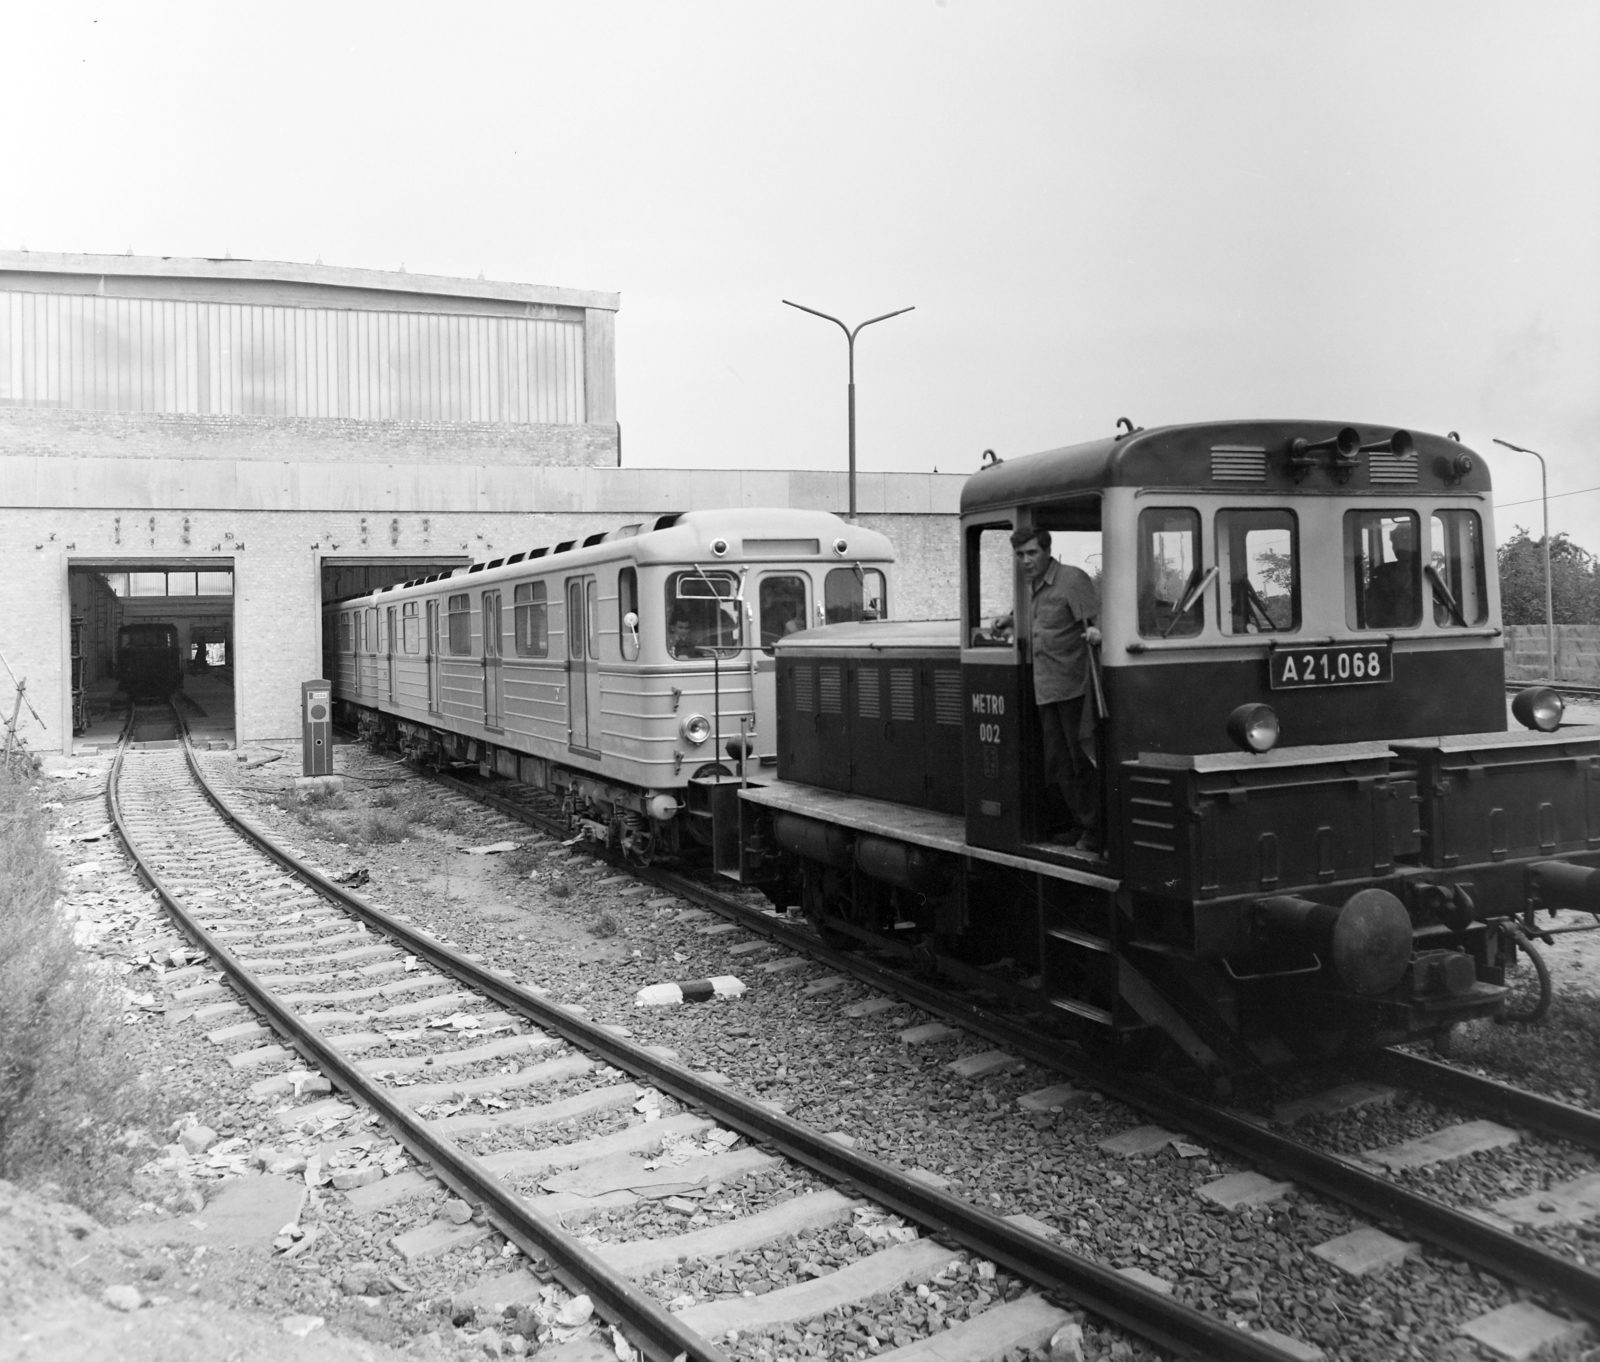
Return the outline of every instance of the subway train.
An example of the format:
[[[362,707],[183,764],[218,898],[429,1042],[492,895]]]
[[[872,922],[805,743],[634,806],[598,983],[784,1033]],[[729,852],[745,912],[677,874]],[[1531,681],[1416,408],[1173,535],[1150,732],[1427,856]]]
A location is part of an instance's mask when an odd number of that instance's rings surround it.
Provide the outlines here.
[[[555,793],[584,830],[640,860],[707,844],[711,821],[685,810],[685,791],[693,778],[776,764],[775,645],[780,639],[818,627],[881,621],[892,607],[893,553],[886,537],[823,512],[740,508],[677,513],[402,583],[324,606],[324,666],[333,686],[335,720],[426,763],[465,762]]]
[[[1217,1082],[1277,1063],[1432,1037],[1442,1048],[1454,1024],[1504,1012],[1507,972],[1538,930],[1536,909],[1600,912],[1600,728],[1563,725],[1561,697],[1543,686],[1522,691],[1508,732],[1490,481],[1484,462],[1454,439],[1372,425],[1260,420],[1121,430],[1113,437],[986,465],[963,487],[959,618],[946,621],[851,620],[776,639],[776,764],[737,775],[705,762],[690,773],[686,812],[711,823],[715,869],[805,913],[829,939],[894,946],[1125,1063],[1183,1056]],[[1090,676],[1093,720],[1083,731],[1104,814],[1104,849],[1052,839],[1067,813],[1044,767],[1027,640],[1030,599],[1009,539],[1018,527],[1050,531],[1052,555],[1099,580],[1102,637]]]
[[[121,688],[133,699],[165,699],[181,688],[183,671],[176,626],[170,623],[140,622],[122,625],[118,632],[114,674]]]

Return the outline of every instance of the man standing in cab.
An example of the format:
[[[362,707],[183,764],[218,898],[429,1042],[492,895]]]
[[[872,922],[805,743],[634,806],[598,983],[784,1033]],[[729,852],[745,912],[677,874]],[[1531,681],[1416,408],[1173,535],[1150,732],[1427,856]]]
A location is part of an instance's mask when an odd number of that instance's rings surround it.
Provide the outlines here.
[[[1096,713],[1089,695],[1092,685],[1090,648],[1100,643],[1101,635],[1096,625],[1100,608],[1099,592],[1087,572],[1052,558],[1049,530],[1020,528],[1009,537],[1030,588],[1029,645],[1036,703],[1039,711],[1047,777],[1056,780],[1075,826],[1051,836],[1057,846],[1075,846],[1087,855],[1099,856],[1103,848],[1098,778],[1086,744],[1092,743]]]

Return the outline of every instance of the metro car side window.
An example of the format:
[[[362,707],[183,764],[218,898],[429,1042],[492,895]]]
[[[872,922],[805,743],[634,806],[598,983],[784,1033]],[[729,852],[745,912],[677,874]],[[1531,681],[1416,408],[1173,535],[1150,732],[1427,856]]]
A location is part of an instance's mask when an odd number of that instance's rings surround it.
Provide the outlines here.
[[[1344,516],[1344,539],[1347,624],[1356,629],[1414,628],[1422,621],[1422,573],[1417,513],[1400,509],[1351,510]]]
[[[1189,508],[1149,508],[1140,513],[1138,525],[1137,602],[1139,633],[1146,638],[1187,637],[1201,633],[1203,626],[1203,592],[1199,591],[1205,574],[1201,566],[1199,513]]]
[[[1435,624],[1441,627],[1469,627],[1486,623],[1488,612],[1481,520],[1477,513],[1469,510],[1436,510],[1430,520],[1430,551],[1424,574],[1432,601]]]
[[[448,648],[451,655],[468,656],[471,652],[470,619],[470,597],[466,592],[448,597]]]
[[[1277,509],[1240,509],[1219,511],[1216,518],[1216,546],[1224,593],[1223,627],[1231,634],[1294,632],[1300,626],[1300,591],[1297,517],[1293,511]]]
[[[417,654],[420,650],[420,624],[417,601],[403,603],[402,626],[403,651],[408,654]]]
[[[527,657],[547,657],[549,650],[547,584],[542,581],[518,584],[514,590],[514,644],[517,655]]]

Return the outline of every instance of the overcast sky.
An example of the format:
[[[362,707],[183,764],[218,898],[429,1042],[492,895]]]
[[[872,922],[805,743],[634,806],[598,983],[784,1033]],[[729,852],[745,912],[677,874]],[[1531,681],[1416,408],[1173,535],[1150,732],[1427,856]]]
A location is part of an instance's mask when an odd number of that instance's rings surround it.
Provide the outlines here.
[[[0,247],[296,260],[618,290],[619,407],[630,465],[843,468],[845,343],[836,327],[781,306],[785,296],[854,321],[911,304],[916,311],[868,329],[857,344],[862,469],[972,471],[986,446],[1008,456],[1104,435],[1123,414],[1144,425],[1226,416],[1321,416],[1459,433],[1491,460],[1501,504],[1538,497],[1537,463],[1490,445],[1496,434],[1549,455],[1552,494],[1600,487],[1600,3],[1446,1],[1005,3],[1001,0],[855,0],[807,3],[321,4],[11,8],[0,53],[0,119],[9,132],[0,188]],[[1600,551],[1600,490],[1552,501],[1553,524]],[[1537,503],[1505,507],[1499,526],[1538,525]]]

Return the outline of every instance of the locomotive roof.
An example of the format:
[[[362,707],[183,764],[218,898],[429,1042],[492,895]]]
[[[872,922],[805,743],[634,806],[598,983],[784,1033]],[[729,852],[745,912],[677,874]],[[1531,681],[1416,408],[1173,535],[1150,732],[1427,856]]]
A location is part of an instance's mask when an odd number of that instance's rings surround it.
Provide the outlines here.
[[[1396,426],[1305,420],[1250,420],[1160,427],[1009,459],[985,467],[968,479],[961,496],[962,515],[1056,499],[1113,486],[1166,487],[1237,492],[1258,491],[1310,495],[1379,493],[1389,495],[1456,493],[1488,494],[1491,478],[1485,461],[1453,438],[1408,431],[1411,447],[1395,440]],[[1333,451],[1305,450],[1310,464],[1298,471],[1291,462],[1295,440],[1313,445],[1332,440],[1347,426],[1355,431],[1361,447],[1344,470],[1335,470]]]
[[[893,546],[884,535],[824,511],[777,508],[717,508],[663,516],[547,546],[513,552],[500,557],[344,598],[338,604],[345,605],[374,596],[393,599],[411,589],[456,590],[545,571],[566,572],[622,557],[641,564],[698,564],[704,567],[734,567],[751,562],[814,560],[839,564],[861,561],[894,561]],[[797,541],[816,541],[816,551],[801,551]],[[727,542],[723,554],[714,553],[711,545],[720,539]]]

